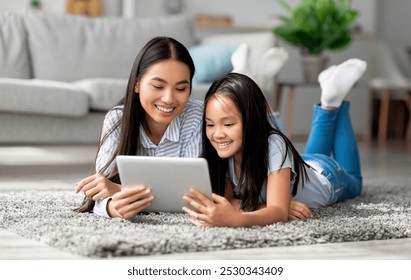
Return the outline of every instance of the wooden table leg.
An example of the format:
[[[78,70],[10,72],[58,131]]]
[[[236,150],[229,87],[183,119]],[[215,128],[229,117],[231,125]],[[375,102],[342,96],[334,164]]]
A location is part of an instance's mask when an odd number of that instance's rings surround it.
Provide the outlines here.
[[[279,82],[276,87],[276,89],[274,99],[274,106],[273,111],[276,112],[280,112],[281,101],[282,93],[282,86]]]
[[[294,109],[295,99],[295,87],[294,85],[290,85],[289,88],[288,100],[287,109],[286,128],[289,138],[290,137],[292,136],[292,126]]]
[[[389,114],[389,110],[390,94],[388,90],[386,90],[382,92],[381,96],[379,117],[378,132],[378,142],[381,143],[385,143],[387,139],[388,120]]]

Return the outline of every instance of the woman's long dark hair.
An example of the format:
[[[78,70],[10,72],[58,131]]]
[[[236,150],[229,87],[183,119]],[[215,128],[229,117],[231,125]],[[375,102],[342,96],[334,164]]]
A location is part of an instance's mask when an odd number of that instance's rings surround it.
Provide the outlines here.
[[[101,135],[97,155],[102,145],[111,133],[120,127],[120,137],[116,152],[113,156],[98,172],[94,164],[93,173],[99,172],[104,174],[115,160],[117,155],[136,155],[141,142],[139,137],[140,133],[140,125],[143,120],[145,112],[140,101],[140,95],[135,93],[135,87],[137,83],[146,72],[150,66],[161,61],[169,59],[174,59],[188,65],[190,72],[190,95],[192,87],[192,81],[195,71],[194,63],[187,48],[182,44],[173,38],[161,36],[151,39],[140,51],[135,58],[129,78],[125,96],[119,102],[116,106],[123,105],[123,112],[121,120],[114,125],[105,135]],[[85,197],[81,206],[73,210],[80,212],[89,212],[93,209],[95,202],[91,199]],[[108,179],[116,183],[120,183],[119,173],[115,164],[109,172]]]
[[[276,125],[270,125],[269,117],[271,116],[269,106],[261,90],[255,82],[250,78],[244,75],[236,73],[230,73],[220,80],[215,81],[208,91],[205,97],[202,134],[203,142],[203,155],[208,161],[213,192],[223,196],[225,195],[226,177],[228,166],[228,159],[224,158],[220,158],[206,135],[206,127],[205,114],[208,102],[211,98],[217,94],[231,99],[237,107],[242,116],[243,134],[243,147],[241,165],[241,172],[239,180],[239,186],[235,190],[241,202],[241,208],[245,211],[253,211],[258,207],[259,197],[264,182],[267,178],[267,174],[269,158],[269,144],[268,139],[271,134],[276,134],[280,136],[285,143],[287,150],[282,162],[282,165],[290,152],[295,164],[294,168],[297,174],[292,189],[292,195],[296,195],[298,183],[300,179],[306,180],[307,176],[306,171],[304,167],[305,163],[289,139],[280,131]]]

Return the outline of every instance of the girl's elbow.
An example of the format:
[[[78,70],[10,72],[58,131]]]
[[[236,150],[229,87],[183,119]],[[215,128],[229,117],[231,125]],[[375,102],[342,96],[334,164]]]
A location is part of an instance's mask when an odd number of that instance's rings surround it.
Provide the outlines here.
[[[282,213],[279,217],[279,221],[277,222],[287,222],[289,218],[288,211],[287,213]]]
[[[275,216],[275,218],[274,222],[278,223],[279,222],[287,222],[289,219],[289,211],[284,210],[280,209],[277,209],[277,210],[274,216]]]
[[[278,214],[270,220],[267,220],[264,225],[270,225],[283,222],[287,222],[288,220],[288,214],[287,216],[282,214]]]
[[[289,217],[289,209],[279,209],[278,214],[278,222],[284,222],[288,221]]]

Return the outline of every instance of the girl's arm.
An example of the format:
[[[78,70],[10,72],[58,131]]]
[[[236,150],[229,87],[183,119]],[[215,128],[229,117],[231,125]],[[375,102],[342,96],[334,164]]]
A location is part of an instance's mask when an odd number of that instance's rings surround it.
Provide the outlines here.
[[[295,200],[291,200],[290,203],[289,219],[292,220],[304,220],[313,218],[313,215],[311,211],[307,205],[301,202]]]
[[[235,209],[240,210],[241,202],[240,200],[234,197],[234,194],[232,182],[227,177],[226,182],[225,189],[225,193],[224,197],[226,197],[233,206]]]
[[[267,192],[266,207],[259,207],[257,210],[249,212],[242,212],[239,222],[240,226],[251,226],[255,225],[262,226],[271,224],[277,222],[282,222],[287,221],[289,217],[290,199],[290,184],[291,172],[290,168],[284,168],[269,174],[267,178]]]
[[[289,215],[288,219],[291,220],[304,220],[308,219],[313,218],[312,212],[311,211],[307,205],[301,202],[295,200],[291,200],[290,203],[289,211]],[[226,181],[226,185],[225,196],[230,202],[233,206],[236,209],[240,210],[241,202],[239,199],[235,198],[231,181],[228,178]],[[267,207],[266,203],[262,204],[258,204],[257,210],[262,209]]]
[[[244,212],[239,209],[239,206],[235,206],[230,203],[232,196],[226,198],[213,193],[213,202],[203,194],[197,190],[191,189],[191,196],[184,196],[184,200],[197,210],[197,212],[185,207],[182,209],[192,217],[191,222],[198,226],[202,226],[213,227],[217,226],[240,227],[247,227],[256,225],[263,226],[277,222],[288,221],[290,202],[290,184],[291,172],[289,168],[285,168],[277,171],[272,172],[267,179],[267,207],[250,212]],[[227,190],[225,194],[230,194]]]

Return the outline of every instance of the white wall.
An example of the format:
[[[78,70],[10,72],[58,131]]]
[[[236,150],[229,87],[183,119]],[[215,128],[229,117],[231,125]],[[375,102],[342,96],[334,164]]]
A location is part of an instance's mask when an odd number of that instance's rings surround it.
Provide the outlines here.
[[[0,11],[6,11],[10,10],[15,11],[27,10],[30,6],[31,1],[27,0],[0,0]],[[41,1],[42,9],[49,12],[53,12],[60,13],[64,12],[65,6],[65,0],[39,0]]]
[[[406,56],[405,49],[406,46],[411,46],[411,18],[410,14],[411,8],[411,1],[407,0],[395,0],[395,6],[393,1],[378,0],[378,11],[377,9],[378,20],[376,24],[378,31],[376,35],[377,39],[381,40],[388,44],[396,57],[396,61],[405,75],[411,79],[411,57]]]
[[[274,0],[196,0],[185,0],[185,5],[184,14],[193,17],[197,14],[202,13],[220,15],[228,15],[232,17],[234,25],[239,26],[246,26],[272,28],[278,23],[277,15],[285,14],[284,9]],[[358,21],[364,29],[366,31],[374,33],[375,19],[375,0],[352,0],[352,7],[358,9],[361,15]],[[164,0],[125,0],[125,2],[130,2],[135,1],[134,7],[129,6],[134,10],[135,16],[159,16],[167,14],[164,8]],[[289,0],[290,6],[295,6],[300,0]]]
[[[228,15],[232,17],[235,26],[246,26],[272,28],[278,21],[277,16],[286,13],[275,0],[184,0],[185,6],[184,13],[193,18],[196,14],[205,13],[220,15]],[[165,0],[102,0],[103,5],[106,16],[119,16],[123,14],[130,16],[162,16],[167,14],[164,5]],[[365,31],[375,33],[375,12],[376,0],[352,0],[352,6],[360,11],[361,15],[358,21],[363,27]],[[0,12],[10,10],[24,10],[29,8],[30,0],[0,0]],[[66,0],[40,0],[42,4],[42,10],[49,12],[63,13],[65,9]],[[290,5],[294,6],[300,1],[298,0],[289,0]],[[391,1],[386,1],[388,5],[392,5]],[[406,3],[409,0],[398,0]],[[398,12],[404,13],[404,10]]]
[[[7,11],[19,11],[26,10],[30,8],[30,0],[0,0],[0,12]],[[52,13],[65,13],[66,0],[41,0],[41,10]],[[121,16],[121,0],[101,0],[104,8],[104,15],[109,16]]]

